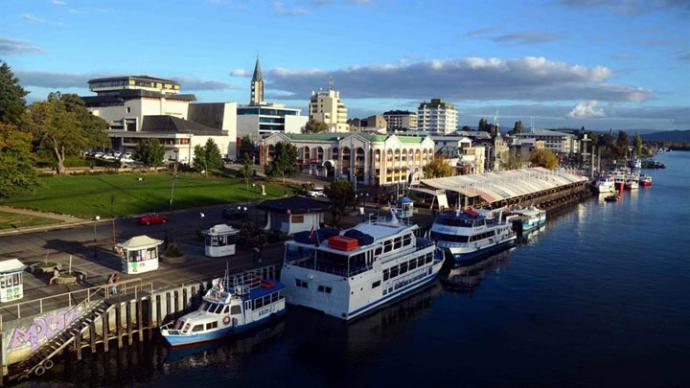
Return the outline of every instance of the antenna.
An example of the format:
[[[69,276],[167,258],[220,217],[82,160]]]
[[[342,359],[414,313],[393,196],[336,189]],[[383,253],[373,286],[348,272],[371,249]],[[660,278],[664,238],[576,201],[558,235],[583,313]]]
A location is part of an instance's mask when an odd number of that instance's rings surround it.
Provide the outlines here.
[[[499,133],[500,131],[499,116],[499,110],[497,109],[495,114],[494,117],[494,123],[496,126],[498,130]]]
[[[328,90],[334,90],[334,81],[332,75],[329,75],[328,86]]]

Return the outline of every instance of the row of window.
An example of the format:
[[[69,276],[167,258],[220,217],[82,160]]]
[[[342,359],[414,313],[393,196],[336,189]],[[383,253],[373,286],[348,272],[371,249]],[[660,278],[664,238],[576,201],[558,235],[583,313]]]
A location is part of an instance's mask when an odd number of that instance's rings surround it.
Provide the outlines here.
[[[375,256],[378,257],[382,253],[386,253],[390,252],[395,249],[396,250],[402,247],[409,246],[412,244],[412,234],[407,234],[401,237],[399,236],[392,239],[386,240],[383,243],[383,247],[376,248],[375,252]]]
[[[264,298],[259,298],[252,301],[250,303],[252,309],[257,309],[266,306],[283,298],[282,292],[275,292],[273,293],[268,295],[263,297]]]
[[[470,242],[479,241],[491,237],[495,236],[495,231],[490,231],[471,236],[455,235],[448,234],[437,232],[431,231],[431,238],[438,241],[457,242],[463,243]]]
[[[21,284],[21,273],[16,273],[12,274],[0,275],[0,288],[3,288],[17,286]]]
[[[383,271],[383,280],[385,281],[389,279],[392,279],[416,268],[420,267],[426,263],[431,263],[433,259],[433,253],[426,253],[428,254],[419,257],[415,259],[412,259],[407,262],[391,267]]]

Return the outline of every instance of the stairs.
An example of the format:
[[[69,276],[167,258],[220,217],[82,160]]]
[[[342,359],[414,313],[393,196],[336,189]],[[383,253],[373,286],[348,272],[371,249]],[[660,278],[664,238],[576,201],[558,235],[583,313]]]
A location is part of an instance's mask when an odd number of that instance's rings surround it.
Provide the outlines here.
[[[115,301],[113,300],[104,299],[96,302],[95,306],[71,323],[71,325],[45,343],[32,353],[30,357],[24,361],[10,366],[9,379],[19,381],[28,378],[33,374],[40,376],[53,367],[54,363],[51,358],[60,353],[70,344],[74,341],[76,335],[85,329],[108,309]]]

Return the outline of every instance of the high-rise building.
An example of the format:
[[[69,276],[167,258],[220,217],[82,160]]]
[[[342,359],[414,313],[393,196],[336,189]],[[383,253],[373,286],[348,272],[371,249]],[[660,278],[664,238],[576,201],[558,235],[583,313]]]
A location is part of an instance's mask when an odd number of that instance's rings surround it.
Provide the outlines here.
[[[251,83],[250,100],[249,105],[262,105],[264,102],[264,83],[262,73],[260,67],[259,58],[257,57]]]
[[[396,110],[391,111],[383,112],[383,116],[386,121],[388,130],[391,131],[403,130],[404,131],[417,129],[417,114],[413,112],[408,111]]]
[[[322,90],[316,92],[312,92],[309,108],[309,119],[327,124],[330,132],[345,132],[349,131],[349,126],[347,122],[347,109],[341,100],[339,91],[331,89],[326,91]]]
[[[439,133],[446,134],[456,131],[457,123],[457,112],[453,104],[438,98],[435,98],[428,102],[422,102],[418,108],[417,121],[419,130],[434,133]]]

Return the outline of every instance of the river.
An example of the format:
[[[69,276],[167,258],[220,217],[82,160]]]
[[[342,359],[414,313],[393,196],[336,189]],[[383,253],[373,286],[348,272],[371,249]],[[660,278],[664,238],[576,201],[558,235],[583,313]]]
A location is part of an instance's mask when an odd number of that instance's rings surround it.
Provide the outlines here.
[[[406,300],[350,324],[306,310],[294,309],[282,320],[248,335],[200,348],[171,352],[159,342],[134,345],[128,349],[85,357],[84,362],[61,363],[41,379],[32,381],[97,385],[216,386],[348,386],[352,387],[375,386],[637,386],[690,386],[690,180],[690,151],[661,154],[657,159],[667,164],[667,170],[646,170],[654,179],[653,187],[626,193],[621,203],[606,203],[596,197],[551,215],[545,230],[536,238],[476,272],[474,288],[459,290],[441,282]]]

